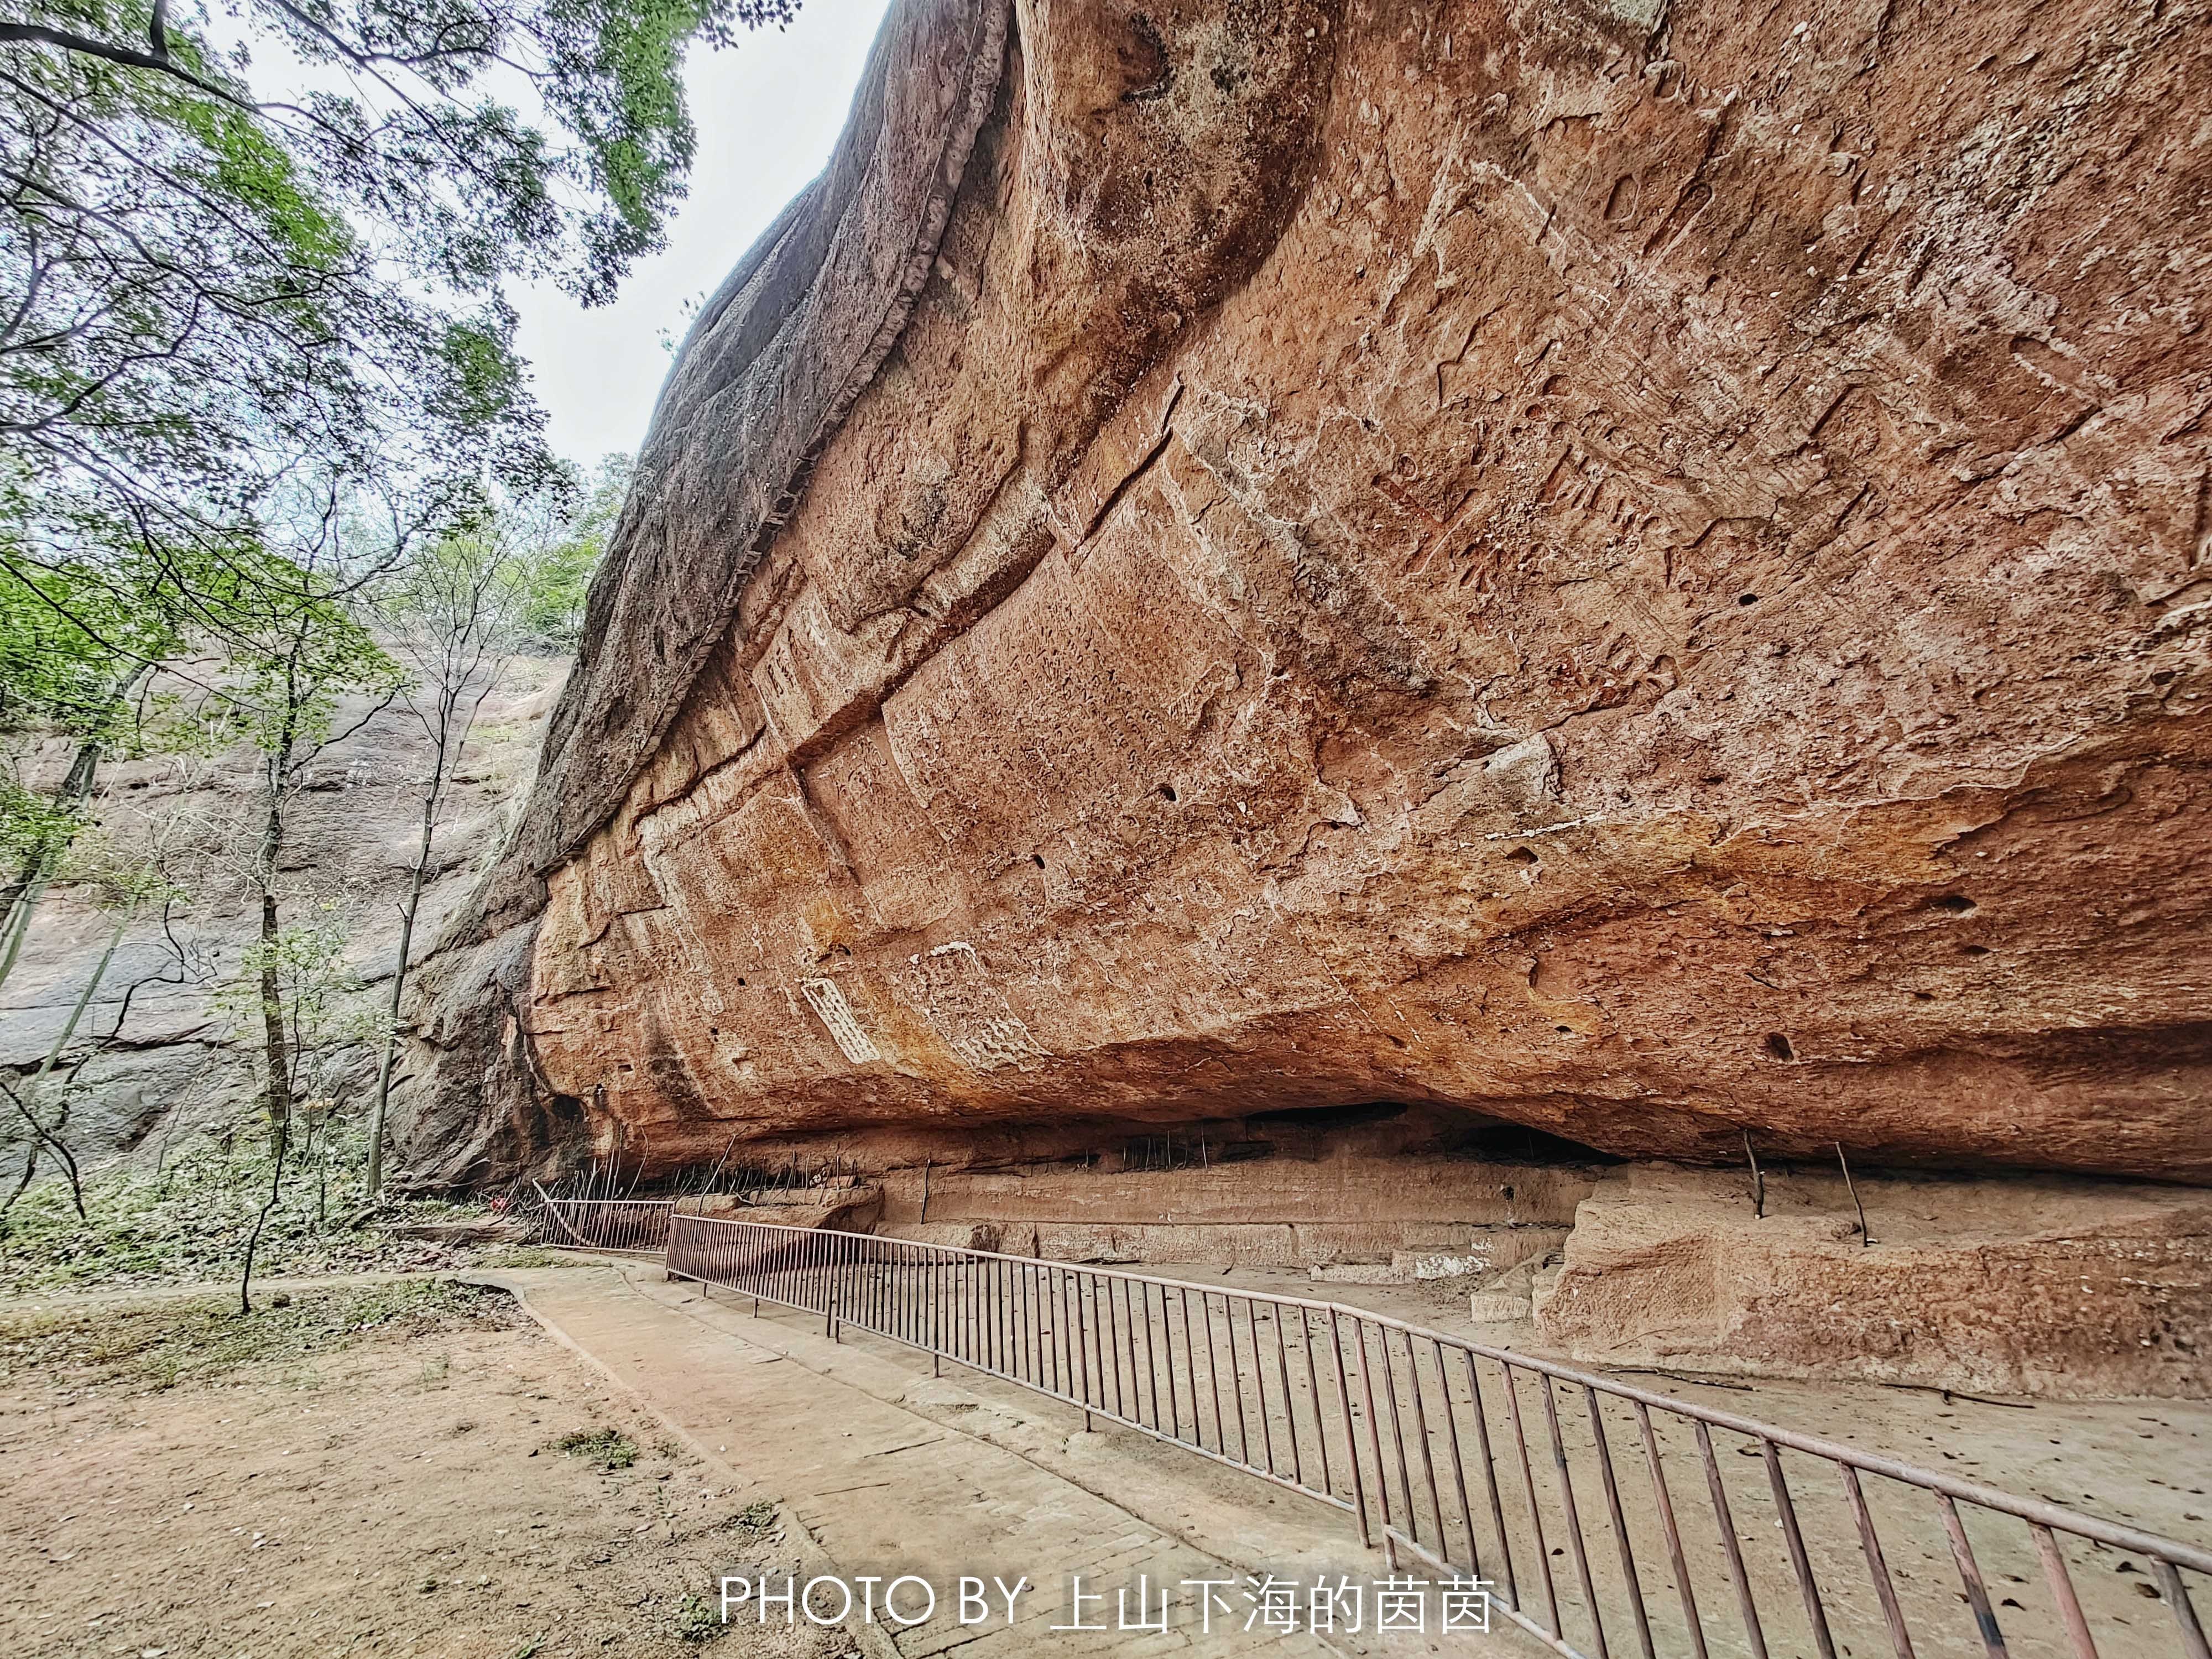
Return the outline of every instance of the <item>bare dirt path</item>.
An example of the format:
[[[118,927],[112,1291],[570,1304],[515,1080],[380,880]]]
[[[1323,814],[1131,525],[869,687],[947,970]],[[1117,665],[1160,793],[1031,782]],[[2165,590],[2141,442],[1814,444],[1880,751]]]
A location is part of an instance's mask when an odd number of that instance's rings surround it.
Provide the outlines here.
[[[379,1284],[295,1288],[292,1307],[265,1310],[251,1328],[230,1320],[222,1297],[104,1298],[82,1316],[53,1300],[0,1314],[7,1373],[0,1386],[0,1652],[28,1659],[123,1656],[225,1659],[414,1654],[428,1659],[579,1659],[586,1654],[661,1659],[692,1653],[718,1574],[742,1563],[799,1568],[786,1523],[737,1492],[731,1474],[694,1459],[635,1401],[547,1337],[506,1297],[487,1293],[383,1319],[388,1303],[426,1287]],[[715,1650],[824,1659],[854,1650],[843,1634],[769,1631]],[[568,1437],[588,1437],[579,1453],[557,1449]],[[204,1318],[179,1325],[179,1310],[204,1309]]]

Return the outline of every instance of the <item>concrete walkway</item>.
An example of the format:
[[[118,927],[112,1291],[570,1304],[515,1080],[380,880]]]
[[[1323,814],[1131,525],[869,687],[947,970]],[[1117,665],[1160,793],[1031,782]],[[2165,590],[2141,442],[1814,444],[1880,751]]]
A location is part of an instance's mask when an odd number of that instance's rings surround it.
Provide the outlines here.
[[[1537,1645],[1513,1634],[1439,1633],[1432,1600],[1427,1632],[1374,1634],[1374,1583],[1386,1577],[1380,1554],[1361,1549],[1349,1517],[1123,1430],[1084,1432],[1080,1413],[1000,1381],[966,1374],[933,1379],[926,1356],[851,1332],[833,1343],[816,1320],[665,1279],[657,1265],[611,1264],[469,1274],[512,1290],[551,1332],[641,1401],[744,1496],[774,1498],[809,1532],[839,1577],[920,1576],[938,1591],[936,1613],[910,1627],[856,1617],[848,1626],[867,1650],[885,1659],[1056,1654],[1532,1654]],[[1270,1574],[1304,1585],[1342,1576],[1367,1591],[1359,1633],[1310,1630],[1303,1587],[1295,1633],[1255,1625],[1251,1579]],[[1030,1582],[1009,1624],[1002,1601],[985,1621],[963,1626],[955,1589],[961,1577]],[[1143,1579],[1153,1626],[1168,1595],[1168,1629],[1145,1630],[1137,1597]],[[901,1612],[918,1612],[921,1591],[902,1590]],[[1216,1600],[1210,1632],[1200,1628],[1200,1605]],[[817,1605],[833,1611],[836,1593],[825,1586]],[[1084,1598],[1079,1622],[1073,1599],[1078,1578]]]

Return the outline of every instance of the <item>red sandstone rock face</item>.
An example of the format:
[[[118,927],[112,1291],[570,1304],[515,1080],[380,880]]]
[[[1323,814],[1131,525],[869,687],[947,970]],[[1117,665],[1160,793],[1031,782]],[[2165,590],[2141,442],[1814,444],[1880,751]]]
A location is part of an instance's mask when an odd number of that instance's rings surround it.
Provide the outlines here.
[[[2209,1179],[2205,622],[2212,614],[2212,176],[2200,138],[2212,94],[2204,7],[1727,5],[1248,3],[916,0],[896,8],[844,151],[708,308],[672,382],[592,613],[598,632],[557,719],[531,827],[436,968],[434,1085],[411,1130],[416,1152],[456,1177],[521,1163],[583,1125],[655,1170],[714,1158],[738,1136],[1196,1117],[1383,1098],[1476,1109],[1623,1154],[1809,1153]]]
[[[1539,1339],[1581,1361],[1607,1365],[1711,1369],[1770,1376],[1850,1378],[1943,1388],[2084,1398],[2140,1395],[2203,1399],[2212,1388],[2212,1358],[2203,1336],[2212,1325],[2212,1205],[2201,1192],[2047,1177],[2002,1183],[1920,1179],[1865,1181],[1851,1194],[1836,1174],[1797,1171],[1768,1180],[1759,1215],[1741,1176],[1631,1167],[1601,1182],[1579,1207],[1559,1267],[1539,1276],[1534,1306]],[[1854,1211],[1863,1202],[1873,1247],[1861,1237]]]

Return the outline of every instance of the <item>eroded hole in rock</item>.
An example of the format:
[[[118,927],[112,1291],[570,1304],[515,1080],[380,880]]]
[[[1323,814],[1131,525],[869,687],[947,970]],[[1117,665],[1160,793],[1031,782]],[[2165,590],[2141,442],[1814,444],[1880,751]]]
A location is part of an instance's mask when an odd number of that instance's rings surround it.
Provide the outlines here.
[[[1380,1101],[1345,1105],[1289,1108],[1253,1114],[1243,1119],[1249,1128],[1301,1128],[1319,1131],[1354,1127],[1393,1121],[1405,1115],[1409,1107],[1400,1102]]]
[[[1961,915],[1974,913],[1978,908],[1976,902],[1961,894],[1954,893],[1943,895],[1929,901],[1929,908],[1948,915]]]
[[[575,1096],[555,1092],[545,1096],[545,1115],[550,1126],[564,1137],[582,1127],[586,1119],[586,1103]]]
[[[1794,1049],[1788,1037],[1779,1031],[1766,1034],[1762,1045],[1765,1053],[1773,1059],[1783,1061],[1793,1060],[1795,1057]]]
[[[1618,1164],[1623,1160],[1589,1145],[1538,1127],[1510,1122],[1487,1122],[1462,1129],[1449,1136],[1443,1149],[1449,1157],[1516,1165],[1601,1166]],[[1510,1185],[1503,1189],[1504,1197],[1514,1196]]]
[[[1505,854],[1507,860],[1525,866],[1533,866],[1539,862],[1539,855],[1532,849],[1526,847],[1516,847]]]

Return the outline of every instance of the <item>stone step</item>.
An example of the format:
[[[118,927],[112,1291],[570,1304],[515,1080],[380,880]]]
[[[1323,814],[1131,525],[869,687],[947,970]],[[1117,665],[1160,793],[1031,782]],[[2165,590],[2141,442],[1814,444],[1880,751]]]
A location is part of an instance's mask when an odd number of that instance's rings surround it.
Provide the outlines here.
[[[1532,1317],[1532,1301],[1527,1291],[1477,1291],[1470,1293],[1470,1318],[1475,1324],[1503,1324],[1525,1320]]]

